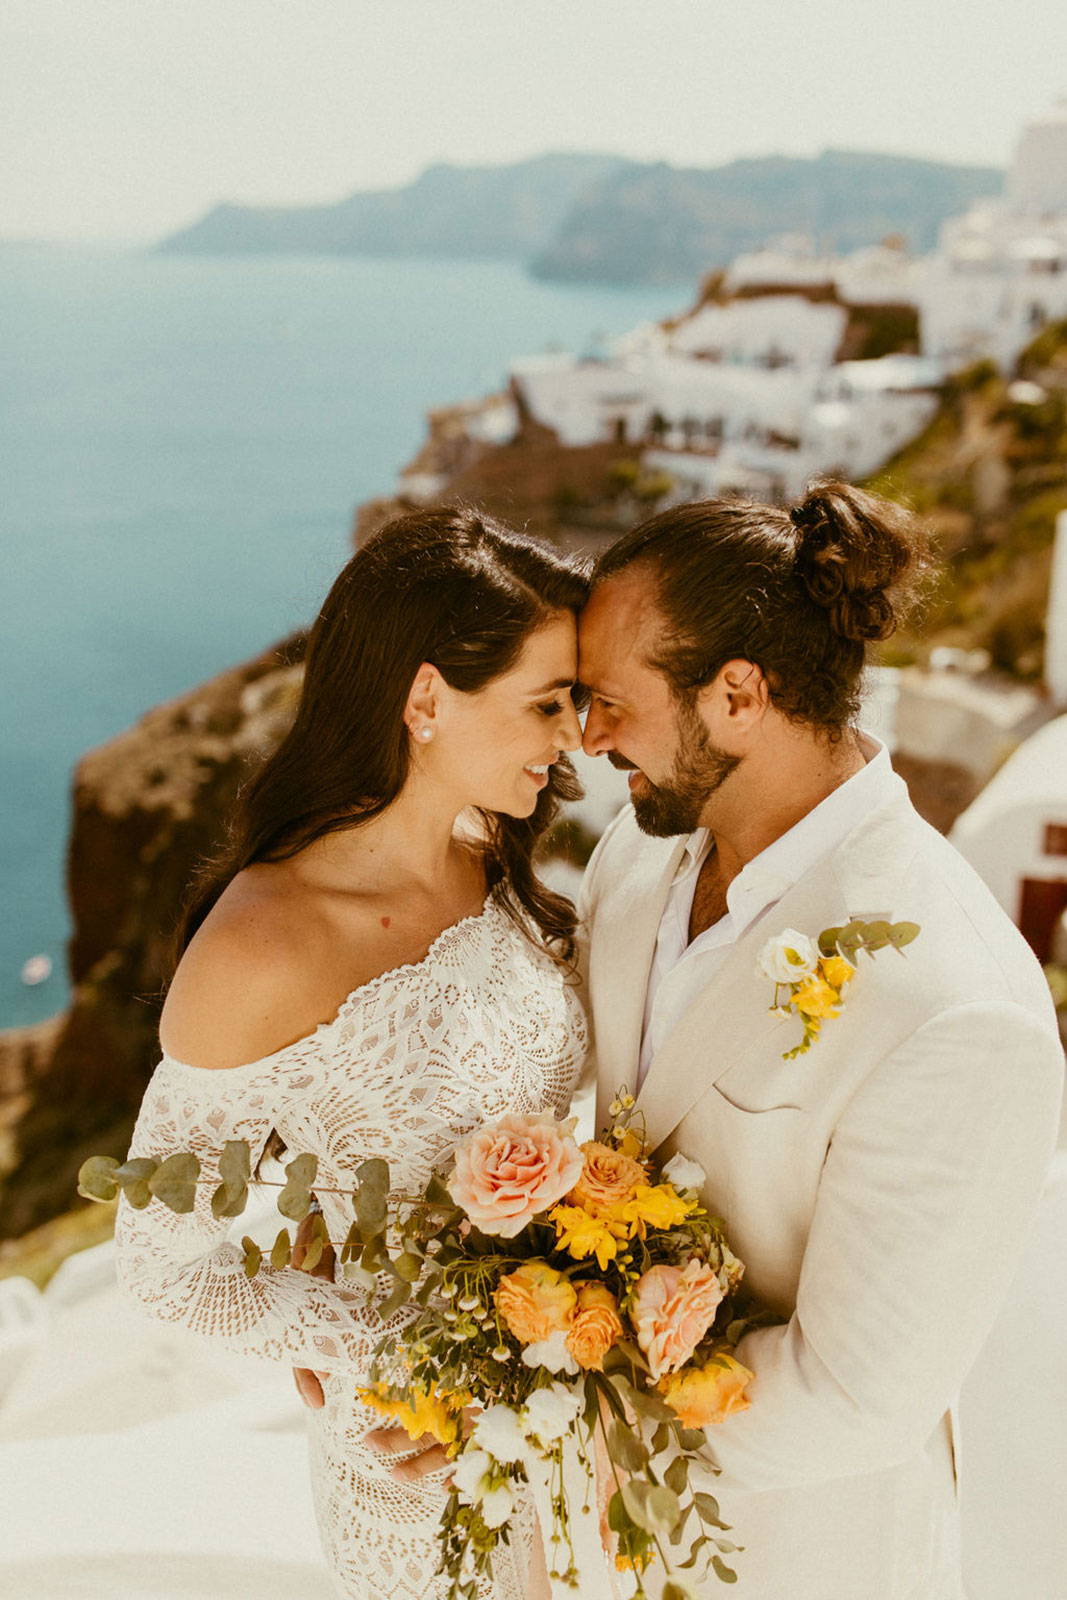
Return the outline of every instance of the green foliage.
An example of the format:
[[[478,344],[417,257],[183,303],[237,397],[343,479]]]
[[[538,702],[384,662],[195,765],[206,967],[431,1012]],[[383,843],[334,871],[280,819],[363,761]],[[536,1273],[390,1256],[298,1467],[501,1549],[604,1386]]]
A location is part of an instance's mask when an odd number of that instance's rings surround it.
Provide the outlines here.
[[[318,1161],[316,1156],[302,1153],[285,1165],[285,1172],[287,1181],[278,1198],[277,1209],[283,1215],[294,1221],[300,1222],[306,1217],[311,1208],[312,1199],[311,1188],[317,1174]]]
[[[147,1179],[149,1191],[177,1214],[188,1214],[194,1209],[200,1165],[198,1158],[189,1152],[180,1152],[166,1158]]]
[[[119,1190],[114,1175],[119,1165],[116,1158],[104,1156],[91,1156],[83,1163],[78,1174],[78,1192],[83,1198],[100,1202],[114,1201]]]

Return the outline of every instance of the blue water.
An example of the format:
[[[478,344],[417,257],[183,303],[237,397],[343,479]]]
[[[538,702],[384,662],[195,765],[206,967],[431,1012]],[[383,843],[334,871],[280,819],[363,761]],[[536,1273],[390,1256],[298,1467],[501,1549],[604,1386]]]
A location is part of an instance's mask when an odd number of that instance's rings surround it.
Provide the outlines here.
[[[124,728],[144,710],[263,648],[310,618],[348,552],[354,509],[365,498],[386,492],[423,437],[425,410],[498,388],[510,358],[555,344],[574,349],[685,305],[687,289],[619,290],[547,285],[501,263],[347,260],[221,260],[9,247],[0,251],[0,554],[2,569],[0,809],[0,1028],[50,1015],[64,1000],[63,955],[68,929],[62,886],[71,769],[79,754]],[[26,956],[51,954],[57,974],[34,990],[18,979]]]

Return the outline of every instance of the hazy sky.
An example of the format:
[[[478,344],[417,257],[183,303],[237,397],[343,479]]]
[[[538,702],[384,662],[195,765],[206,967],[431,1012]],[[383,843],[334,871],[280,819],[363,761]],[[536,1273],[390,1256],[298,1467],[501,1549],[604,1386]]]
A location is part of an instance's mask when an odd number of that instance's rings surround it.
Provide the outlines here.
[[[183,224],[219,200],[297,202],[337,198],[354,189],[397,185],[434,160],[501,162],[550,149],[598,149],[701,166],[755,153],[813,154],[828,146],[886,150],[1005,165],[1021,123],[1067,92],[1067,5],[1064,0],[965,0],[519,0],[83,0],[2,0],[0,7],[0,237],[149,239]]]

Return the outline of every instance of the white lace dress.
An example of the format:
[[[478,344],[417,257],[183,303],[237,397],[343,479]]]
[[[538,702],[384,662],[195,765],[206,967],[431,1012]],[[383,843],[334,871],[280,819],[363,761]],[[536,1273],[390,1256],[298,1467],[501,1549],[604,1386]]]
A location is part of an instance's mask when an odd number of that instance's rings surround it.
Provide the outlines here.
[[[215,1176],[217,1155],[226,1139],[247,1139],[255,1162],[274,1128],[290,1151],[317,1154],[321,1204],[332,1239],[344,1239],[351,1221],[351,1202],[325,1188],[352,1189],[354,1169],[369,1155],[387,1159],[395,1188],[418,1190],[462,1136],[479,1124],[509,1112],[565,1111],[586,1050],[586,1029],[579,1000],[555,963],[489,897],[481,912],[443,931],[423,960],[392,970],[353,991],[330,1022],[268,1058],[228,1070],[204,1070],[163,1056],[146,1091],[130,1154],[160,1158],[179,1149],[199,1155],[205,1180]],[[239,1248],[225,1237],[233,1224],[212,1217],[209,1184],[199,1189],[195,1212],[180,1217],[155,1200],[141,1212],[120,1201],[117,1232],[119,1278],[146,1310],[243,1352],[327,1373],[325,1409],[309,1414],[313,1484],[322,1543],[338,1594],[352,1600],[435,1600],[438,1523],[446,1494],[440,1473],[413,1485],[399,1484],[361,1439],[382,1420],[355,1399],[374,1348],[387,1330],[361,1290],[265,1264],[254,1279],[245,1277]],[[535,1517],[527,1505],[506,1559],[499,1561],[491,1600],[522,1600],[536,1533]]]

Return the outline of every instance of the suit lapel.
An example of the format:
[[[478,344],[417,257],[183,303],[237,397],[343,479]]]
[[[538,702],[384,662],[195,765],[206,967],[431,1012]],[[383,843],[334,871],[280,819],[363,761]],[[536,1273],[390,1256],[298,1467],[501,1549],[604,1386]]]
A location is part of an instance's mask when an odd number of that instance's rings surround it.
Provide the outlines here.
[[[648,840],[611,900],[611,920],[599,919],[590,957],[590,980],[593,993],[608,997],[608,1004],[596,1007],[596,1047],[598,1074],[596,1132],[607,1124],[607,1106],[621,1085],[636,1087],[647,987],[662,915],[686,843],[686,839]]]
[[[781,1074],[784,1105],[805,1058],[786,1063],[781,1056],[801,1038],[802,1026],[798,1018],[781,1019],[771,1014],[775,986],[758,970],[758,956],[765,942],[788,926],[816,938],[825,928],[845,923],[852,917],[907,916],[906,904],[898,906],[907,863],[918,846],[914,814],[904,792],[861,824],[833,854],[811,869],[775,904],[752,923],[662,1043],[636,1101],[652,1149],[669,1136],[705,1091],[750,1057],[766,1060],[768,1073]]]

